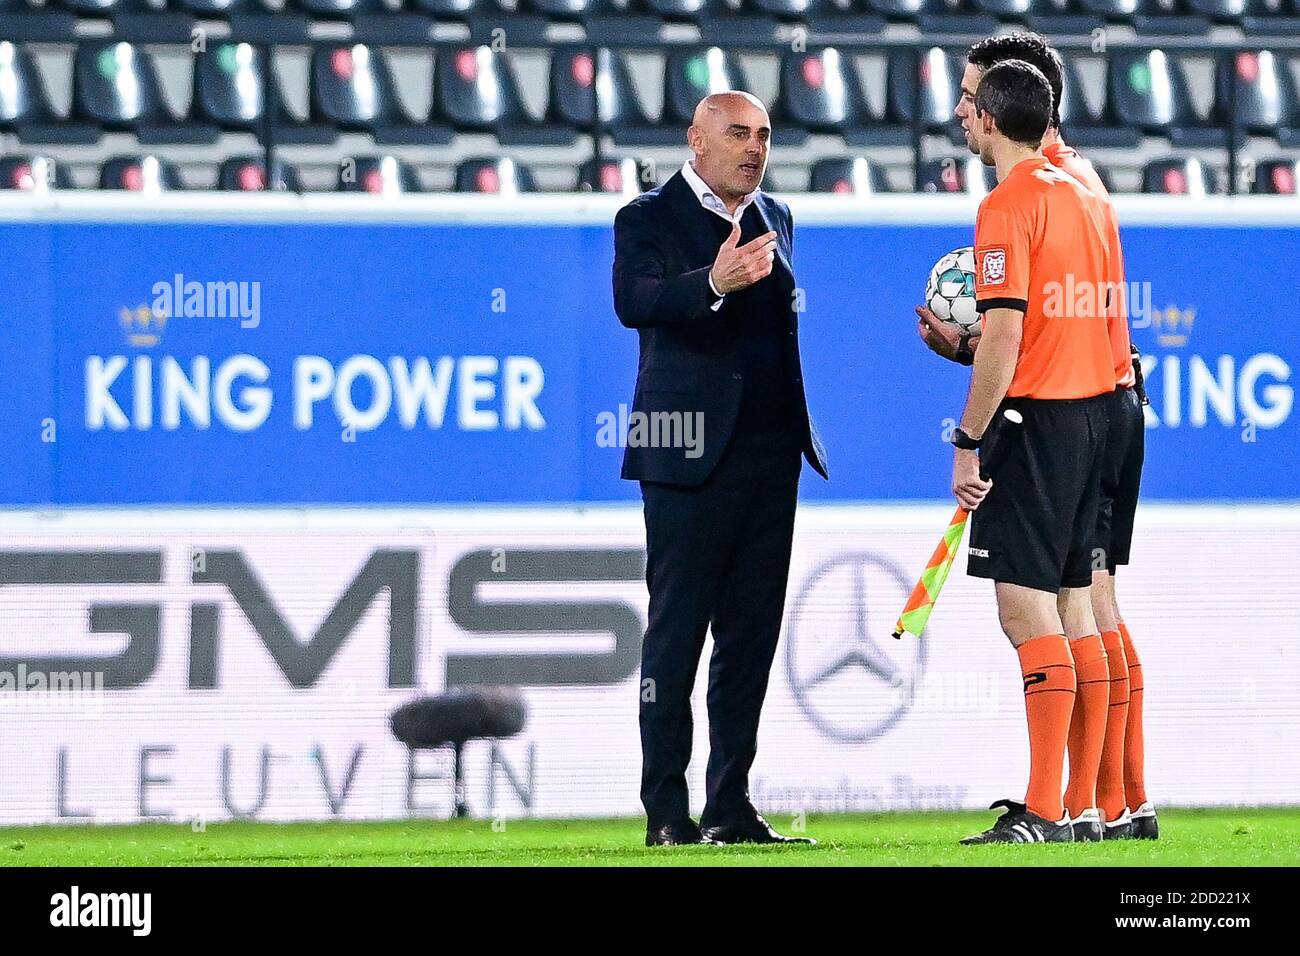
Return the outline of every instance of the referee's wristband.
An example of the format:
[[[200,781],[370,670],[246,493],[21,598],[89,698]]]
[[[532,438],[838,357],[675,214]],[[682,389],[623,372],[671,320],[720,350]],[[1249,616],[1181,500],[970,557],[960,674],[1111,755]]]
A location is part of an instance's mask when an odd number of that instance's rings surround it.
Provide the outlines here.
[[[953,432],[950,442],[953,446],[959,449],[975,451],[981,447],[982,441],[975,439],[970,436],[961,428],[956,428]]]
[[[961,333],[958,346],[955,353],[955,361],[964,366],[972,366],[974,361],[974,354],[970,347],[970,341],[973,336],[969,333]]]

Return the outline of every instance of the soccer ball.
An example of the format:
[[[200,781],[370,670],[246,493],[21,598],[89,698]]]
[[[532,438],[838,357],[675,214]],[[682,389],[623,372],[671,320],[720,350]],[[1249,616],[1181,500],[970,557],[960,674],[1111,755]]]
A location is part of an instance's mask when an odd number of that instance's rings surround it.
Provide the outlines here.
[[[930,274],[925,293],[925,303],[940,320],[972,335],[980,335],[982,320],[976,309],[975,261],[972,247],[964,247],[944,255],[934,266]]]

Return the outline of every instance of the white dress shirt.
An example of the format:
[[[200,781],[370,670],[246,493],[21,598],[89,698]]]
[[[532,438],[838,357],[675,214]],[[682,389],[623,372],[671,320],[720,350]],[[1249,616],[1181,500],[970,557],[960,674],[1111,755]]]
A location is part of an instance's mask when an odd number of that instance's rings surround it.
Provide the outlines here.
[[[755,200],[761,191],[757,189],[743,197],[737,206],[734,214],[728,211],[725,202],[713,192],[694,169],[689,160],[683,164],[681,172],[685,180],[691,187],[702,207],[718,215],[730,223],[738,224],[745,211]],[[719,298],[710,308],[716,312],[723,303],[725,295],[716,288],[710,272],[709,279],[710,290]]]

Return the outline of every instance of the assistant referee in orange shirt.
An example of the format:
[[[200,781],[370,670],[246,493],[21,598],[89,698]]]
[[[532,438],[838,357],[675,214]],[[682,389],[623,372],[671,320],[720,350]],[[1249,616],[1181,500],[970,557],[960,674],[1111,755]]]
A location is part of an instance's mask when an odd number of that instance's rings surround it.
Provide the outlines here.
[[[1052,116],[1052,91],[1042,72],[1024,61],[1010,60],[992,66],[981,77],[967,129],[971,145],[985,163],[996,167],[999,184],[981,203],[975,229],[976,298],[985,326],[973,369],[968,401],[954,436],[953,493],[973,513],[967,573],[994,580],[1000,622],[1019,657],[1023,676],[1030,744],[1030,777],[1024,801],[997,801],[1006,811],[990,830],[962,842],[1070,842],[1074,836],[1062,800],[1062,772],[1077,678],[1067,634],[1096,634],[1090,597],[1091,555],[1107,426],[1106,400],[1116,383],[1108,329],[1106,292],[1112,272],[1104,206],[1079,183],[1044,159],[1040,146]],[[978,451],[986,440],[1011,442],[994,482],[980,478]],[[1024,424],[1016,432],[999,435],[990,423],[1007,407],[1021,412]]]

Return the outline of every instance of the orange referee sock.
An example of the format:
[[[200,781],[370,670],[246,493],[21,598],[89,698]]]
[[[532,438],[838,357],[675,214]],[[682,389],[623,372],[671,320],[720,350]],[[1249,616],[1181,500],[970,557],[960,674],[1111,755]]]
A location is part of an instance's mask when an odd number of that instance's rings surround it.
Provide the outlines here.
[[[1061,791],[1065,750],[1076,689],[1075,668],[1068,641],[1062,633],[1035,637],[1017,648],[1022,671],[1030,746],[1030,776],[1025,802],[1030,811],[1052,821],[1059,821],[1064,813]]]
[[[1119,631],[1105,631],[1101,636],[1106,651],[1109,676],[1109,702],[1104,744],[1097,786],[1098,803],[1108,821],[1114,821],[1122,815],[1127,805],[1124,776],[1126,726],[1130,704],[1129,675],[1127,658]]]
[[[1130,706],[1127,714],[1124,754],[1124,786],[1128,808],[1135,810],[1147,801],[1144,773],[1143,695],[1144,685],[1142,666],[1125,623],[1121,622],[1119,628],[1128,665]]]
[[[1077,688],[1068,734],[1069,774],[1064,799],[1065,808],[1072,818],[1077,818],[1085,810],[1097,805],[1097,783],[1107,725],[1110,693],[1107,653],[1100,635],[1094,634],[1070,641],[1070,649],[1074,660]]]

